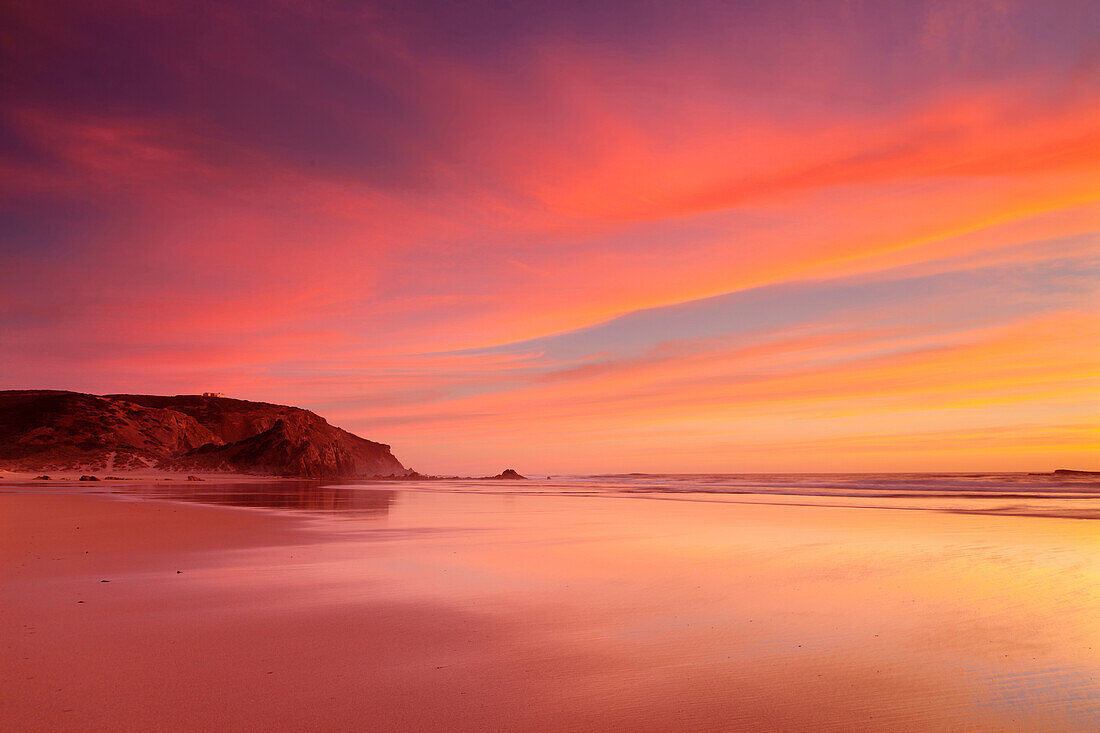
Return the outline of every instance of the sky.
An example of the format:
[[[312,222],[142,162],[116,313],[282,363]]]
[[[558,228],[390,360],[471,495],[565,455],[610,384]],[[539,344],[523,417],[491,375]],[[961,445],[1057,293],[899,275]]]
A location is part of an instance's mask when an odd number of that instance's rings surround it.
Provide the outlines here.
[[[0,20],[0,388],[179,394],[207,391],[310,408],[337,425],[389,445],[404,464],[426,473],[554,472],[997,471],[1100,468],[1100,6],[1089,1],[581,2],[56,2],[4,3]]]

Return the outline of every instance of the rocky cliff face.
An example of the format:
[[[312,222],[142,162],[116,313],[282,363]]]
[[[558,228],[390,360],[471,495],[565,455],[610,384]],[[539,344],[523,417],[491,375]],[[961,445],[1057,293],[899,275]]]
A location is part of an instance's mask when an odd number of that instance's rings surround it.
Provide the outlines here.
[[[174,470],[228,471],[290,476],[326,478],[402,474],[407,472],[385,444],[368,441],[332,425],[312,412],[293,407],[225,398],[190,396],[112,395],[102,396],[70,392],[36,391],[0,391],[0,466],[20,470],[117,470],[155,468]]]

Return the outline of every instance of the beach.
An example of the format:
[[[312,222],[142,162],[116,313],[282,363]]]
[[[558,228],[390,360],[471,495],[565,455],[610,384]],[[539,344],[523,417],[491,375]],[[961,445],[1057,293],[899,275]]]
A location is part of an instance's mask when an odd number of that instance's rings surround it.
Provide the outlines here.
[[[1100,525],[1087,519],[913,509],[912,505],[859,507],[813,500],[763,503],[759,497],[674,496],[650,492],[602,493],[584,484],[528,483],[516,488],[442,482],[330,487],[291,483],[186,487],[207,494],[196,503],[147,485],[100,493],[26,484],[0,492],[0,606],[3,652],[0,662],[0,722],[6,731],[141,730],[482,730],[1085,731],[1100,728],[1100,571],[1096,570]]]

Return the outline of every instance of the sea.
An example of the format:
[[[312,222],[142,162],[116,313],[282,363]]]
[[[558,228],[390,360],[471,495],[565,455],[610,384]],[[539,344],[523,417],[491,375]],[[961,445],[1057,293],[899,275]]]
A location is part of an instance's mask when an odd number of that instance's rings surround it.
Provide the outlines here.
[[[214,480],[201,483],[173,481],[82,484],[79,488],[90,492],[313,513],[367,511],[383,492],[424,492],[466,494],[595,496],[654,500],[841,507],[1083,519],[1100,519],[1100,473],[1075,472],[1071,473],[971,473],[670,474],[640,473],[535,476],[522,481],[450,479],[406,481],[279,481],[244,483]]]

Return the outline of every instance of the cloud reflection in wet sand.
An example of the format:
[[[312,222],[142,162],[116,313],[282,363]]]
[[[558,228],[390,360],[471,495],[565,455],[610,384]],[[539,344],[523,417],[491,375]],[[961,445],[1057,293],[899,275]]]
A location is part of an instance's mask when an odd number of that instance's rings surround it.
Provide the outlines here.
[[[1100,642],[1093,613],[1100,601],[1096,525],[1090,521],[851,508],[830,497],[801,497],[802,505],[745,504],[743,496],[657,501],[635,494],[580,495],[582,487],[540,482],[514,490],[477,483],[429,482],[390,489],[339,487],[338,496],[360,491],[389,513],[361,515],[321,512],[309,524],[323,541],[212,554],[189,573],[191,606],[202,622],[177,670],[156,670],[162,684],[204,670],[204,650],[216,651],[243,680],[274,666],[281,677],[263,681],[265,706],[246,705],[236,713],[275,730],[292,728],[287,721],[364,725],[387,730],[416,727],[539,729],[840,730],[1081,731],[1100,725]],[[184,603],[174,582],[135,576],[112,590],[124,594],[141,581]],[[166,693],[134,689],[156,711]],[[107,651],[124,672],[133,663]]]

